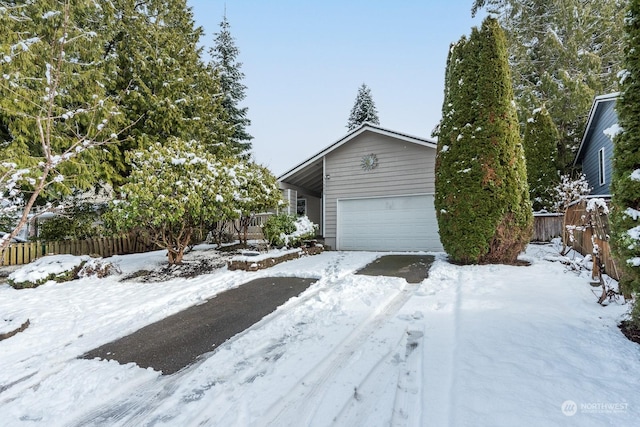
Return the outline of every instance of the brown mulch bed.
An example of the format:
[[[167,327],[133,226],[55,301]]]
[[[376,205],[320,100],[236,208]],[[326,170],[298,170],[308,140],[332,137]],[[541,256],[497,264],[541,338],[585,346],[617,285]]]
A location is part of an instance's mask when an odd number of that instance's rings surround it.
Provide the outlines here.
[[[630,321],[623,321],[618,325],[621,331],[629,340],[640,344],[640,329]]]

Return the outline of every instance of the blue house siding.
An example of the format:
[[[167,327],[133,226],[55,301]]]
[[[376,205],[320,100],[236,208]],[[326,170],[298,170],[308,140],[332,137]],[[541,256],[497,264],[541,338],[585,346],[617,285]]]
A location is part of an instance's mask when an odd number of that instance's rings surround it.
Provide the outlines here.
[[[605,135],[604,131],[618,122],[617,115],[615,111],[616,96],[614,94],[596,98],[591,111],[584,137],[574,164],[581,164],[583,173],[585,174],[592,189],[591,195],[610,195],[610,185],[612,173],[612,168],[613,144],[609,136]],[[600,151],[603,150],[604,170],[604,182],[601,184],[600,161]]]

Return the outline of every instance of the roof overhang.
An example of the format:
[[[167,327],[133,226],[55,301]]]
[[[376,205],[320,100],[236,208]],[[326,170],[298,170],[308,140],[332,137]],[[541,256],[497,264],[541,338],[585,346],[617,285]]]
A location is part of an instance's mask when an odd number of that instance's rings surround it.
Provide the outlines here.
[[[432,139],[423,138],[414,136],[384,128],[368,123],[363,124],[316,154],[279,176],[277,181],[284,183],[319,194],[322,194],[324,179],[324,157],[328,154],[362,134],[366,132],[371,132],[419,145],[429,147],[435,149],[438,143]]]
[[[574,160],[573,167],[577,166],[581,154],[586,141],[590,135],[593,122],[597,112],[597,110],[602,103],[614,100],[618,98],[621,92],[615,92],[607,94],[598,96],[594,98],[594,101],[590,110],[584,134]]]

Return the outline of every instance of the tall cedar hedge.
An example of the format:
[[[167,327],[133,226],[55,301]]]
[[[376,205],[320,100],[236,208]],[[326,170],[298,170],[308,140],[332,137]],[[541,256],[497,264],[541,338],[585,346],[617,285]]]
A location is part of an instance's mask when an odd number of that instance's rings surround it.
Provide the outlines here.
[[[539,211],[543,210],[552,211],[554,206],[554,198],[553,189],[559,184],[559,176],[555,167],[558,151],[557,147],[560,137],[558,130],[545,107],[541,107],[534,111],[531,118],[527,119],[523,141],[526,158],[527,174],[530,196],[534,211]]]
[[[626,70],[622,75],[622,91],[616,107],[620,126],[624,130],[614,138],[612,189],[611,229],[612,233],[611,243],[623,273],[620,283],[625,292],[640,293],[640,94],[640,1],[632,0],[629,4],[628,16],[625,22],[625,53],[623,66]],[[640,326],[640,307],[637,303],[633,320]]]
[[[451,260],[458,263],[514,263],[530,239],[533,219],[527,179],[524,151],[521,143],[507,57],[505,36],[497,21],[492,18],[486,18],[480,30],[474,27],[469,38],[464,37],[451,47],[447,62],[443,116],[440,126],[436,165],[436,210],[442,243]]]

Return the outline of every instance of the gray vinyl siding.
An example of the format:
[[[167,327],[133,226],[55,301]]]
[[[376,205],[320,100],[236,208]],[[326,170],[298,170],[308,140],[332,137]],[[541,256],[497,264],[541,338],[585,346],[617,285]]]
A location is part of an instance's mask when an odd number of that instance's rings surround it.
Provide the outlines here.
[[[615,100],[610,100],[600,104],[595,112],[589,132],[585,141],[585,146],[581,154],[582,160],[582,170],[592,188],[591,195],[609,195],[612,169],[613,144],[609,137],[602,132],[610,127],[618,121],[615,109]],[[605,183],[601,185],[599,179],[599,151],[604,147],[605,169]]]
[[[318,234],[323,235],[322,224],[321,199],[315,196],[309,194],[304,189],[280,182],[281,191],[283,192],[283,197],[288,206],[280,209],[279,212],[291,215],[297,215],[297,199],[306,199],[307,207],[307,216],[313,223],[318,225]]]
[[[335,242],[337,222],[337,199],[420,194],[433,194],[435,190],[434,185],[435,149],[373,133],[365,132],[346,144],[327,154],[325,160],[325,182],[324,186],[325,200],[325,227],[324,234],[328,244]],[[361,166],[362,157],[369,154],[376,154],[379,166],[369,171],[363,170]]]

